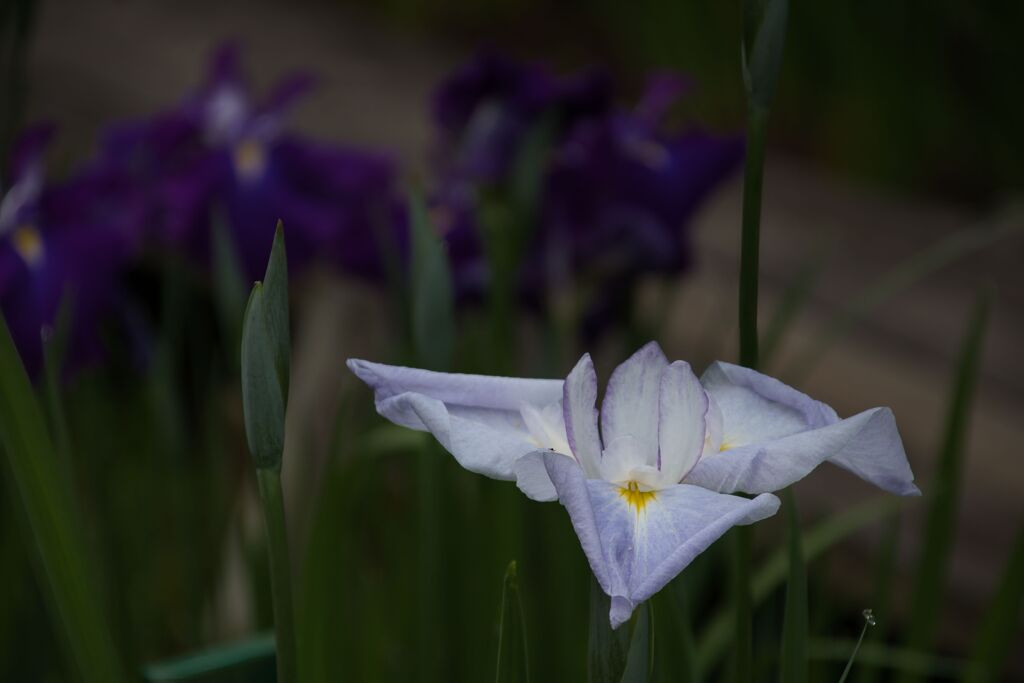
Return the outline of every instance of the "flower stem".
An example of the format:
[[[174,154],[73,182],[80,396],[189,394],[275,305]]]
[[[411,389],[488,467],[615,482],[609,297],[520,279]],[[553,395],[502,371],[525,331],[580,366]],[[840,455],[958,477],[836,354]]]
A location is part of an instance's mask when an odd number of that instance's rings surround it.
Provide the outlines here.
[[[740,364],[755,369],[758,364],[758,340],[757,325],[760,221],[763,173],[768,110],[752,103],[749,108],[743,202],[739,302]]]
[[[297,683],[297,652],[295,634],[290,564],[280,471],[275,468],[256,468],[263,505],[269,553],[273,608],[276,636],[277,671],[279,683]]]

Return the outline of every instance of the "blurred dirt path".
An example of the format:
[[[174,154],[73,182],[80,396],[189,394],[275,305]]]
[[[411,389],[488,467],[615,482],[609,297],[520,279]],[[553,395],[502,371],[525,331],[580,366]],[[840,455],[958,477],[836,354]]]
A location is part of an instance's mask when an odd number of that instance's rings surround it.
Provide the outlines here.
[[[311,68],[322,77],[322,88],[299,111],[297,124],[323,138],[389,149],[409,168],[422,169],[430,135],[426,113],[430,88],[460,56],[443,46],[324,2],[219,1],[82,2],[45,0],[31,60],[31,115],[58,121],[65,130],[59,148],[67,158],[80,157],[104,122],[148,112],[169,104],[198,81],[210,48],[226,37],[238,37],[248,48],[249,63],[262,84],[294,66]],[[954,596],[967,610],[968,625],[992,588],[1015,531],[1024,521],[1024,365],[1018,356],[1024,342],[1024,290],[1020,265],[1024,242],[1020,235],[970,257],[894,297],[836,347],[800,386],[848,415],[880,403],[893,406],[923,490],[928,490],[956,352],[977,286],[992,280],[999,287],[974,417],[954,570]],[[826,254],[827,270],[805,314],[797,321],[783,350],[783,360],[816,334],[830,314],[897,263],[952,232],[978,223],[985,218],[934,202],[909,201],[850,186],[815,169],[773,156],[766,176],[763,240],[763,319],[765,323],[781,291],[816,254]],[[698,359],[708,354],[707,340],[724,340],[731,349],[740,195],[738,179],[722,191],[698,218],[698,270],[682,286],[673,306],[660,314],[670,319],[664,345],[674,354]],[[325,438],[324,407],[333,405],[338,381],[345,381],[341,358],[373,351],[373,335],[364,335],[369,308],[353,309],[351,290],[331,284],[307,304],[297,341],[295,402],[309,407],[306,428]],[[800,488],[802,510],[813,517],[871,493],[843,473],[829,470]],[[845,576],[858,585],[869,575],[868,553],[847,563]],[[909,558],[918,538],[908,533],[903,554]],[[345,331],[359,328],[358,339]]]

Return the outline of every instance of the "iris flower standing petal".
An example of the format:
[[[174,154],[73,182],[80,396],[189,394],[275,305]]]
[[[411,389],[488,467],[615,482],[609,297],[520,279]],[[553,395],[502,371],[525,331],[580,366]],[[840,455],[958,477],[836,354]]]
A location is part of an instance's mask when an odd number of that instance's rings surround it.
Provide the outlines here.
[[[779,490],[801,479],[823,462],[832,462],[889,492],[901,495],[919,495],[892,412],[889,408],[874,408],[841,420],[832,408],[772,378],[755,371],[718,361],[705,372],[702,383],[722,415],[721,433],[717,436],[708,435],[708,446],[702,459],[686,478],[687,482],[724,492],[758,493]]]

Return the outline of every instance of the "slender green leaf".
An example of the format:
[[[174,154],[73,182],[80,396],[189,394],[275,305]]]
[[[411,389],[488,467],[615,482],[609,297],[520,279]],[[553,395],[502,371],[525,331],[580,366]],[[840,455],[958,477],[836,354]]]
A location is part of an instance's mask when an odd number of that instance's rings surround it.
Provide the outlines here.
[[[434,232],[429,220],[423,198],[415,193],[410,201],[412,240],[412,271],[411,292],[413,345],[418,362],[423,367],[443,371],[450,369],[454,354],[455,331],[453,289],[447,257],[443,243]]]
[[[930,647],[940,613],[955,531],[956,514],[960,497],[961,477],[973,396],[980,368],[984,337],[992,300],[991,290],[986,289],[979,294],[961,349],[949,402],[937,471],[927,489],[927,513],[923,545],[912,589],[907,644],[910,650],[926,650]],[[903,678],[904,683],[920,680],[919,676],[907,673]]]
[[[875,280],[840,309],[825,323],[823,332],[810,341],[805,351],[795,356],[780,374],[796,384],[814,369],[833,345],[886,301],[932,274],[968,255],[999,243],[1024,231],[1024,221],[1020,221],[1020,210],[1014,209],[1009,212],[1009,217],[998,221],[994,226],[971,226],[939,240],[927,248],[916,253]]]
[[[785,289],[768,323],[760,341],[760,359],[762,367],[767,367],[771,362],[792,322],[807,303],[825,267],[826,259],[819,253],[815,253],[812,258],[799,269],[795,277]]]
[[[221,334],[225,347],[231,351],[227,354],[233,364],[237,358],[236,351],[239,347],[246,295],[246,284],[235,246],[224,221],[215,218],[211,238],[213,292],[220,324]]]
[[[5,322],[0,317],[0,440],[9,471],[13,497],[19,500],[36,565],[37,579],[45,595],[55,629],[62,636],[78,681],[115,682],[126,680],[123,667],[111,636],[112,629],[102,603],[98,575],[73,505],[74,497],[69,480],[60,470],[58,459],[46,428],[45,420],[27,375],[21,363]]]
[[[966,683],[994,683],[1000,679],[1006,660],[1013,651],[1014,643],[1020,643],[1020,619],[1024,603],[1024,527],[1019,532],[1001,580],[977,635],[968,669],[964,679]]]
[[[72,306],[71,294],[63,297],[52,327],[43,328],[42,335],[45,384],[45,395],[50,426],[50,430],[53,435],[56,452],[70,475],[72,462],[70,433],[62,395],[62,376],[71,326]]]
[[[502,604],[499,626],[496,683],[526,683],[530,680],[527,642],[519,592],[516,561],[511,561],[507,567],[503,583]]]
[[[250,452],[258,468],[279,469],[284,448],[285,408],[284,398],[275,363],[274,345],[267,327],[267,317],[264,312],[264,287],[257,282],[251,293],[245,313],[241,349],[241,381],[245,429]]]
[[[794,494],[791,489],[787,489],[782,494],[787,526],[788,574],[784,622],[783,621],[780,679],[783,683],[805,683],[808,677],[807,660],[808,617],[806,570],[803,556],[801,532]]]
[[[902,503],[901,499],[890,496],[884,496],[869,500],[819,522],[803,535],[802,544],[805,563],[813,560],[829,549],[859,530],[894,515]],[[707,621],[697,647],[699,672],[705,677],[711,669],[725,654],[731,641],[735,622],[735,606],[729,606],[719,610]],[[754,605],[758,605],[783,583],[787,574],[788,548],[778,550],[770,556],[756,573],[751,584],[751,596]]]
[[[743,80],[751,106],[766,110],[771,107],[781,67],[788,14],[788,0],[744,0],[742,7],[743,30],[744,34],[741,46],[742,54]]]
[[[625,667],[620,683],[646,683],[651,680],[654,657],[653,611],[648,603],[643,603],[637,608],[631,621],[632,625],[632,631],[629,650]]]
[[[654,619],[658,641],[657,646],[657,656],[654,663],[654,679],[659,683],[699,683],[699,673],[697,669],[696,652],[685,577],[681,575],[674,580],[654,598]]]
[[[283,405],[287,406],[290,379],[290,355],[291,351],[288,273],[283,224],[278,221],[263,283],[263,297],[262,306],[266,321],[266,328],[283,400]]]
[[[259,468],[257,472],[259,487],[263,508],[269,560],[277,657],[277,683],[297,683],[298,660],[292,595],[291,564],[287,535],[282,487],[279,469]]]
[[[749,527],[741,526],[731,531],[732,548],[730,563],[732,613],[731,622],[732,630],[728,635],[732,637],[732,653],[730,661],[730,679],[735,683],[750,683],[753,679],[753,641],[752,624],[753,616],[751,580],[750,576],[751,556],[751,531]]]
[[[152,664],[145,668],[143,674],[146,680],[152,683],[186,682],[193,683],[269,683],[274,682],[275,643],[273,633],[261,636],[206,651]]]
[[[588,682],[593,683],[620,683],[626,667],[630,644],[630,629],[625,624],[615,631],[611,629],[609,618],[610,600],[592,575],[591,579],[589,632],[588,645]]]

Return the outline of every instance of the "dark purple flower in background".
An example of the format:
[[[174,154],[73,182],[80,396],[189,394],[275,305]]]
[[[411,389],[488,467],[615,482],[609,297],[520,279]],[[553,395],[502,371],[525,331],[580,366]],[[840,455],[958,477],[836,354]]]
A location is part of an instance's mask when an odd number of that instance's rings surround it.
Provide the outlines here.
[[[14,147],[7,184],[0,188],[0,306],[29,374],[37,373],[41,365],[41,333],[52,325],[65,298],[71,307],[67,365],[76,366],[100,353],[99,325],[117,296],[117,284],[122,267],[137,249],[145,210],[140,198],[116,178],[98,168],[88,168],[60,184],[46,185],[44,154],[52,133],[51,126],[38,126],[25,132]]]
[[[690,259],[687,223],[701,203],[737,166],[744,152],[741,137],[716,137],[695,129],[672,131],[665,126],[666,115],[687,89],[684,79],[665,73],[652,78],[638,104],[629,111],[613,105],[608,79],[596,72],[561,78],[538,66],[517,64],[493,55],[481,55],[439,86],[434,99],[434,119],[440,136],[439,164],[440,184],[433,197],[433,212],[449,245],[457,288],[462,299],[478,299],[489,281],[478,216],[482,196],[505,192],[516,181],[516,160],[532,132],[545,125],[550,135],[548,158],[541,172],[543,182],[533,210],[534,224],[522,227],[532,233],[520,274],[520,290],[529,302],[543,306],[549,289],[574,281],[590,292],[584,314],[585,332],[595,333],[623,312],[637,278],[646,272],[679,273],[687,267]]]
[[[247,277],[256,278],[263,272],[277,219],[284,221],[291,265],[297,269],[317,257],[336,264],[355,274],[377,278],[382,272],[376,249],[375,232],[392,226],[396,209],[394,187],[396,172],[393,162],[382,154],[313,142],[285,130],[289,110],[312,86],[312,78],[301,73],[283,79],[264,99],[256,101],[239,63],[238,49],[229,44],[216,52],[205,83],[178,107],[146,120],[119,124],[110,129],[104,145],[104,162],[122,168],[151,193],[155,204],[154,237],[160,242],[177,246],[205,260],[209,254],[213,226],[222,221],[230,231]]]

